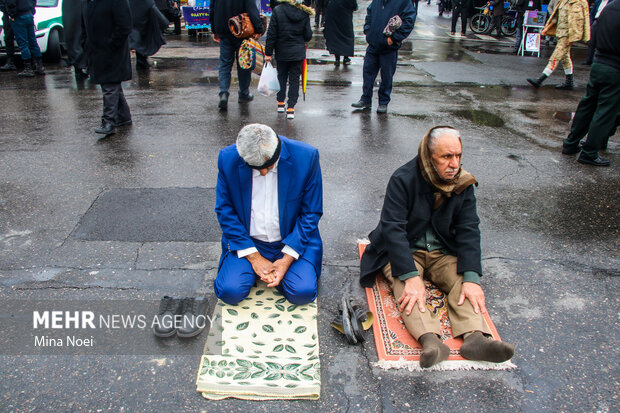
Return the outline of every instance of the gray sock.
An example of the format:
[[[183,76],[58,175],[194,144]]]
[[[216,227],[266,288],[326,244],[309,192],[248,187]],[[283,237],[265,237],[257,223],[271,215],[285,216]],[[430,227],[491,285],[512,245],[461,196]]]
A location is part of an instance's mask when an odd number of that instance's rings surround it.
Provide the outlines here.
[[[507,361],[514,355],[514,346],[508,343],[492,339],[491,337],[487,337],[480,331],[464,334],[464,341],[460,351],[462,356],[467,359],[474,360],[495,362],[496,363]]]
[[[438,363],[447,359],[450,354],[450,350],[448,346],[442,342],[436,334],[432,333],[426,333],[420,337],[418,341],[423,345],[423,351],[420,360],[420,367],[424,368],[428,368]]]

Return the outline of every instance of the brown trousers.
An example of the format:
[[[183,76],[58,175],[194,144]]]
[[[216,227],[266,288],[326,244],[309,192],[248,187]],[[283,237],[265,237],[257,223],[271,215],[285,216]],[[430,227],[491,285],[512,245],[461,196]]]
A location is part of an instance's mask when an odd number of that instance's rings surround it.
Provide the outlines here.
[[[471,331],[480,331],[490,336],[491,332],[481,313],[476,314],[470,302],[466,299],[462,306],[458,305],[463,277],[457,273],[457,257],[449,255],[444,255],[438,250],[430,252],[423,250],[418,250],[413,255],[419,274],[425,279],[430,281],[446,294],[448,306],[448,314],[454,338]],[[425,312],[420,312],[417,303],[413,308],[410,315],[406,315],[405,308],[401,308],[401,316],[409,333],[417,340],[424,334],[431,332],[440,336],[440,320],[427,308]],[[402,294],[405,286],[404,282],[392,276],[390,262],[382,270],[391,287],[397,301]]]

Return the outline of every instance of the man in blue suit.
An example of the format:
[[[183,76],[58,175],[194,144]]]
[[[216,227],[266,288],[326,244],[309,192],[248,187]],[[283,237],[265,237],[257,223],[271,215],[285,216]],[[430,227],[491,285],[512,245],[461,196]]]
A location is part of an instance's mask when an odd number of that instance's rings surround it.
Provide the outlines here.
[[[217,276],[214,285],[216,295],[225,302],[234,305],[246,298],[257,277],[267,283],[268,287],[276,287],[291,303],[300,305],[313,301],[317,295],[317,281],[320,275],[322,260],[322,243],[317,224],[322,214],[322,181],[318,150],[310,145],[279,136],[267,125],[251,124],[244,127],[238,134],[236,143],[221,150],[218,159],[217,197],[215,210],[222,230],[222,253]]]

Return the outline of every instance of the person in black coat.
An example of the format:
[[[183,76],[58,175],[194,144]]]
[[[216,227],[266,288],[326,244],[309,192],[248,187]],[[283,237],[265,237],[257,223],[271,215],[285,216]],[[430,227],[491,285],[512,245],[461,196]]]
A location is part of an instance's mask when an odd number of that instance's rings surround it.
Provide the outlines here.
[[[262,23],[257,5],[255,0],[212,0],[210,7],[210,22],[214,40],[220,43],[219,68],[219,109],[223,111],[227,110],[232,67],[243,39],[235,38],[229,29],[228,20],[233,17],[246,12],[258,37],[265,31]],[[237,64],[237,69],[239,86],[238,103],[247,103],[253,100],[253,96],[249,91],[252,69],[243,69]]]
[[[471,0],[452,0],[452,12],[451,31],[451,35],[456,35],[456,27],[457,21],[460,15],[461,21],[461,35],[466,36],[466,31],[468,15],[468,11],[471,6]]]
[[[514,353],[513,345],[489,339],[490,330],[483,317],[486,310],[484,293],[480,284],[482,271],[479,223],[474,192],[475,178],[461,168],[462,146],[459,132],[451,127],[439,126],[429,130],[419,145],[418,156],[395,171],[388,184],[379,223],[369,236],[370,242],[362,256],[360,268],[360,282],[363,287],[373,286],[377,274],[382,273],[392,288],[406,328],[423,346],[420,364],[424,369],[444,360],[450,355],[450,349],[440,340],[440,321],[426,309],[426,301],[424,279],[431,281],[446,294],[453,337],[464,336],[461,355],[467,359],[500,362],[510,359]]]
[[[133,29],[128,39],[130,48],[135,50],[136,54],[136,69],[148,69],[150,65],[147,58],[153,55],[166,43],[162,34],[162,28],[167,27],[168,21],[155,5],[154,0],[131,0],[130,4],[133,23]]]
[[[287,107],[287,119],[294,119],[294,108],[297,102],[299,94],[299,83],[303,62],[306,52],[306,43],[312,39],[312,31],[309,16],[314,14],[314,10],[302,3],[298,3],[294,0],[279,0],[280,5],[273,11],[268,29],[265,50],[265,59],[268,63],[275,52],[280,89],[276,96],[278,103],[278,112],[283,113],[285,109],[284,100],[286,96],[287,80],[289,85]]]
[[[350,57],[354,52],[353,12],[359,8],[356,0],[330,0],[327,9],[325,20],[325,26],[324,35],[328,51],[335,56],[335,65],[339,67],[340,61],[340,55],[344,56],[343,64],[350,64]]]
[[[63,0],[62,5],[63,33],[65,47],[67,54],[67,64],[74,67],[74,74],[77,81],[86,80],[88,74],[86,56],[83,43],[84,39],[82,35],[82,19],[81,0]]]
[[[6,5],[6,0],[0,0],[0,10],[3,14],[2,19],[3,29],[3,33],[7,56],[7,60],[4,65],[0,67],[0,70],[7,71],[16,70],[15,62],[14,57],[15,52],[14,43],[15,39],[11,25],[11,22]]]
[[[132,30],[132,20],[131,11],[128,0],[82,0],[83,33],[86,37],[85,43],[90,79],[92,83],[100,84],[103,97],[103,112],[101,126],[94,132],[106,135],[116,133],[115,127],[131,124],[131,114],[123,93],[121,82],[132,79],[132,75],[128,37]]]

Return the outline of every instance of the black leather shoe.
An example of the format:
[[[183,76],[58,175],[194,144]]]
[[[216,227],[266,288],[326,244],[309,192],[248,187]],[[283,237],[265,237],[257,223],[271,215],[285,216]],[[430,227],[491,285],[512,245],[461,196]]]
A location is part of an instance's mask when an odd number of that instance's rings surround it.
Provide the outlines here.
[[[249,94],[245,96],[239,96],[238,101],[238,103],[247,103],[251,102],[254,98],[255,97],[251,94]]]
[[[181,313],[181,300],[182,299],[168,296],[164,296],[160,302],[158,314],[154,317],[153,324],[153,332],[156,337],[172,337],[177,331],[175,324],[175,317]]]
[[[223,111],[226,111],[227,109],[229,93],[227,92],[223,92],[219,94],[220,98],[218,105],[218,108]]]
[[[379,105],[377,109],[377,113],[379,114],[383,114],[387,113],[387,105]]]
[[[129,120],[121,121],[116,123],[115,126],[118,127],[130,125],[132,124],[132,120],[130,118]]]
[[[575,146],[563,146],[562,151],[561,153],[565,155],[573,155],[578,153],[579,151],[580,153],[580,149],[579,145]]]
[[[102,125],[98,128],[95,129],[95,133],[101,134],[108,135],[116,133],[116,130],[114,125],[115,124],[102,122]]]
[[[182,314],[181,324],[176,333],[179,338],[188,338],[193,337],[201,333],[204,329],[207,322],[206,313],[208,306],[208,300],[204,297],[193,298],[189,297],[183,299],[181,315]]]
[[[597,166],[609,166],[610,164],[610,160],[605,158],[603,158],[597,155],[597,157],[593,159],[586,156],[584,156],[583,152],[581,152],[577,159],[578,162],[583,164],[587,164]]]
[[[372,105],[370,102],[366,102],[362,100],[358,100],[360,101],[351,104],[352,107],[359,109],[369,109],[373,106]]]

